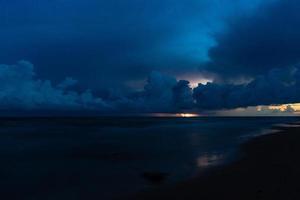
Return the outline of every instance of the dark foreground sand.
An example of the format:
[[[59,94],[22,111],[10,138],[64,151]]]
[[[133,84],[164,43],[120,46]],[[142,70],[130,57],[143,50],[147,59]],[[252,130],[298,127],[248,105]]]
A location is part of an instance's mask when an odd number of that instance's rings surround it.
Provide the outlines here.
[[[280,133],[264,136],[254,139],[242,146],[242,159],[220,169],[215,169],[208,175],[204,177],[200,177],[190,181],[166,188],[163,188],[152,191],[141,193],[133,197],[129,197],[129,199],[140,200],[190,200],[209,200],[213,199],[226,200],[246,200],[265,199],[278,200],[276,199],[288,200],[292,199],[296,200],[300,200],[300,127],[280,127]]]

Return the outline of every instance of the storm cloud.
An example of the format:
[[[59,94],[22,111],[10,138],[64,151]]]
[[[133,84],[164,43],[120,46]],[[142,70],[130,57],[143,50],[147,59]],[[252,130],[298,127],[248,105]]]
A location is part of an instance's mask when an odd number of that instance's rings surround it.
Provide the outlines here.
[[[56,0],[50,1],[28,0],[24,1],[10,0],[0,0],[0,62],[10,64],[22,59],[30,61],[36,65],[36,71],[40,79],[51,79],[55,84],[69,75],[80,81],[80,87],[101,90],[105,84],[123,91],[133,85],[128,86],[128,82],[145,80],[151,71],[159,71],[180,77],[183,74],[191,74],[196,72],[200,63],[207,60],[207,50],[215,44],[212,33],[223,28],[225,22],[224,18],[239,16],[243,13],[253,13],[259,5],[272,0],[241,0],[237,1],[225,0],[154,0],[150,1],[134,0],[113,0],[109,1],[93,0]],[[133,88],[142,88],[142,84],[136,84]]]
[[[299,63],[300,59],[300,13],[299,15],[300,3],[296,0],[288,0],[290,1],[281,0],[264,6],[257,10],[251,14],[232,19],[228,24],[227,31],[221,32],[215,35],[216,46],[209,50],[210,61],[203,65],[205,69],[215,74],[219,78],[225,80],[244,78],[251,78],[257,75],[263,75],[274,68],[290,67]]]
[[[201,84],[196,88],[194,90],[194,98],[196,101],[197,107],[204,110],[211,109],[215,110],[220,109],[230,109],[244,107],[263,105],[285,104],[290,103],[296,103],[300,101],[300,70],[299,65],[295,67],[272,69],[265,75],[260,75],[248,84],[243,84],[239,85],[233,84],[209,83],[206,85]]]
[[[15,0],[0,1],[0,44],[0,63],[7,63],[0,66],[0,110],[73,110],[77,111],[86,110],[102,113],[138,113],[204,111],[243,108],[261,105],[287,104],[300,102],[299,94],[300,78],[299,72],[300,50],[300,3],[295,0],[241,0],[237,1],[223,0],[190,0],[142,1],[138,0],[128,1],[121,0],[107,1],[58,0],[50,1],[29,0],[20,2]],[[196,80],[207,79],[211,82],[192,89],[189,83],[189,76],[194,87]],[[23,59],[31,62],[23,61],[11,64]]]
[[[109,106],[100,99],[93,96],[89,90],[82,93],[80,93],[68,89],[70,87],[77,83],[77,81],[71,78],[67,78],[62,82],[56,86],[52,84],[50,80],[40,80],[35,78],[34,66],[30,63],[26,61],[21,61],[14,65],[0,65],[0,110],[49,110],[47,109],[55,110],[95,110],[104,111],[109,109]]]
[[[167,112],[202,111],[230,109],[263,105],[271,105],[292,103],[296,103],[300,101],[300,70],[299,66],[284,68],[272,69],[265,75],[259,76],[249,83],[237,85],[235,84],[224,84],[216,82],[205,84],[200,84],[194,89],[191,88],[188,81],[182,80],[177,81],[175,77],[162,74],[158,72],[152,72],[149,76],[143,90],[126,95],[116,93],[105,98],[95,95],[89,90],[81,92],[77,91],[75,86],[79,82],[71,77],[66,77],[63,81],[56,85],[49,80],[45,80],[37,79],[33,64],[26,61],[21,61],[14,65],[0,65],[0,110],[47,110],[82,111],[86,110],[95,111],[100,114],[115,113],[144,113]]]
[[[128,113],[149,112],[169,112],[178,110],[174,103],[174,95],[178,97],[176,102],[186,101],[187,94],[186,89],[188,86],[188,82],[179,82],[173,77],[156,72],[153,72],[149,75],[147,83],[142,91],[133,93],[127,96],[121,95],[114,95],[104,99],[96,96],[89,90],[78,92],[74,86],[79,82],[71,77],[66,78],[56,85],[49,80],[44,80],[38,79],[34,69],[34,65],[26,61],[21,61],[13,65],[0,65],[0,110],[16,110],[41,111],[45,110],[70,111],[96,111],[99,113],[119,113],[124,112]],[[178,99],[179,97],[184,99]]]

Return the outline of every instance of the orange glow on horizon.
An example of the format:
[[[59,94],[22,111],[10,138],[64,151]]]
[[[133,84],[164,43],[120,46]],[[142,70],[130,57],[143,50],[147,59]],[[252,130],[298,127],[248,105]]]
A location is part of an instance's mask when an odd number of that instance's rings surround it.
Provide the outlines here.
[[[212,80],[201,78],[203,79],[193,79],[189,80],[190,84],[191,89],[192,88],[194,88],[198,87],[199,84],[204,84],[205,85],[210,82],[212,82]]]
[[[300,103],[296,103],[294,104],[286,104],[278,105],[268,106],[269,109],[275,110],[279,110],[283,112],[287,110],[289,107],[293,109],[295,112],[299,112],[300,110]]]
[[[199,117],[199,114],[189,113],[179,113],[175,115],[177,116],[175,117],[181,117],[188,118],[195,117]]]
[[[183,118],[187,118],[200,117],[200,114],[194,113],[156,113],[152,114],[152,116],[159,117],[174,117]]]

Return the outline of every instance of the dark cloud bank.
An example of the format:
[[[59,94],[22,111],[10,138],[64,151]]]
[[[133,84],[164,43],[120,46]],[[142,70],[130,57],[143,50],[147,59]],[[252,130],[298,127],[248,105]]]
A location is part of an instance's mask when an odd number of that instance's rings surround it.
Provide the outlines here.
[[[94,109],[101,110],[108,109],[108,105],[100,99],[93,96],[90,91],[79,93],[68,89],[78,82],[71,78],[67,78],[59,84],[55,86],[48,80],[40,80],[35,78],[34,66],[30,63],[25,61],[21,61],[14,65],[0,65],[0,108],[3,110],[45,110],[49,109],[66,110]]]
[[[278,0],[274,3],[261,7],[253,15],[247,15],[233,19],[228,23],[228,30],[217,34],[215,38],[217,45],[209,50],[209,57],[212,60],[204,65],[205,69],[216,74],[216,76],[222,79],[236,79],[238,76],[252,78],[253,76],[266,74],[270,70],[274,68],[279,68],[290,67],[299,63],[300,59],[300,16],[299,12],[300,8],[300,2],[296,0]]]
[[[175,78],[155,72],[151,73],[143,90],[126,96],[119,95],[112,93],[103,98],[96,97],[90,91],[78,92],[71,88],[78,82],[71,78],[67,78],[58,85],[54,85],[48,80],[40,80],[36,79],[34,69],[32,64],[26,61],[22,61],[14,65],[0,65],[0,106],[2,110],[25,110],[36,111],[40,110],[81,111],[91,110],[101,113],[141,113],[164,112],[174,112],[190,110],[207,110],[228,109],[240,107],[300,102],[300,70],[298,66],[281,69],[273,69],[264,76],[259,76],[248,84],[240,85],[209,83],[206,85],[200,85],[192,90],[189,86],[189,82],[184,80],[178,81]]]
[[[60,83],[54,84],[47,80],[41,80],[36,76],[32,63],[22,61],[14,65],[0,65],[0,109],[5,110],[15,110],[36,111],[40,110],[95,111],[99,113],[140,113],[192,111],[203,111],[235,108],[262,105],[293,103],[300,102],[300,17],[300,3],[295,0],[279,1],[263,7],[250,15],[246,15],[233,20],[229,24],[226,31],[220,33],[215,36],[216,45],[209,50],[210,61],[202,65],[200,69],[213,75],[215,81],[206,85],[199,84],[197,88],[191,89],[187,80],[178,81],[173,77],[156,72],[151,73],[143,90],[125,95],[111,89],[108,84],[106,94],[94,94],[90,91],[80,91],[76,86],[77,81],[71,78],[67,78]],[[248,81],[241,84],[241,78]],[[103,84],[102,89],[107,87]]]
[[[215,43],[209,34],[222,26],[224,16],[231,15],[236,18],[242,13],[249,13],[254,11],[257,6],[273,0],[148,0],[43,0],[0,0],[0,62],[10,64],[22,59],[30,61],[35,64],[39,78],[50,79],[56,83],[67,75],[78,79],[82,88],[101,89],[102,85],[109,85],[113,88],[132,89],[127,87],[128,82],[144,80],[151,71],[160,71],[174,75],[184,77],[183,74],[190,74],[196,72],[200,62],[207,59],[207,50]]]

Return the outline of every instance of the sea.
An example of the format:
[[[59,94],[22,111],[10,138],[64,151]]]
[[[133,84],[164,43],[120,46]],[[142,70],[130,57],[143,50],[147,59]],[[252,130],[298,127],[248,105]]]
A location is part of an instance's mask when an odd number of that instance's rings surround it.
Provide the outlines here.
[[[300,120],[294,117],[199,117],[191,118],[135,117],[58,117],[33,118],[0,118],[0,199],[14,199],[31,200],[35,199],[52,200],[68,199],[77,200],[104,200],[121,199],[136,193],[174,184],[193,178],[200,174],[204,174],[214,167],[230,163],[240,156],[239,148],[242,143],[252,138],[265,134],[277,134],[270,129],[277,124],[286,124]]]

